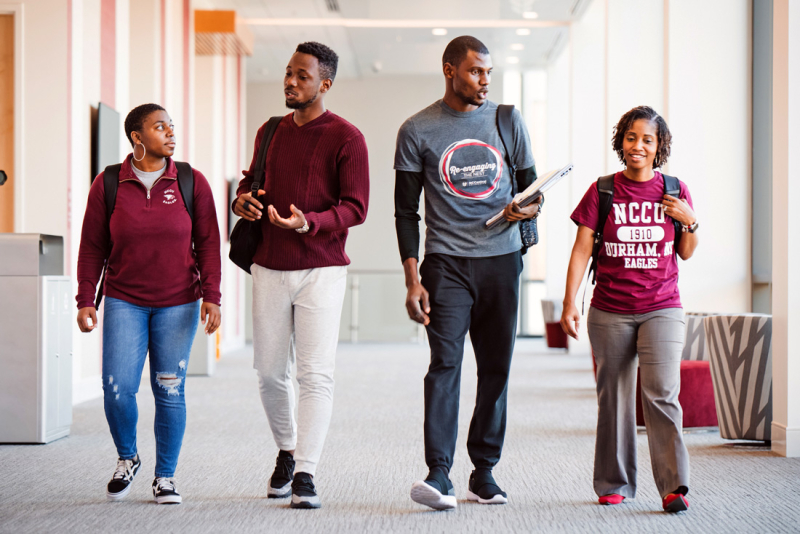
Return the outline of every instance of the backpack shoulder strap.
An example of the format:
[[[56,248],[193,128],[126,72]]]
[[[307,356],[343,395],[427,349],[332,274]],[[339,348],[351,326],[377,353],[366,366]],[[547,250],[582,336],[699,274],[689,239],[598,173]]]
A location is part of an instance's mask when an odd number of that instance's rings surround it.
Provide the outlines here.
[[[106,219],[107,224],[110,224],[110,219],[113,213],[115,206],[120,174],[121,164],[115,164],[105,167],[103,174],[103,180],[105,201],[107,218]],[[107,270],[107,259],[105,259],[101,277],[95,300],[95,308],[98,309],[102,301],[104,282]]]
[[[512,156],[512,152],[509,147],[513,150],[514,146],[512,119],[514,109],[514,105],[498,105],[496,115],[497,128],[506,154],[506,163],[508,164],[512,180],[512,186],[513,190],[512,194],[516,195],[517,191],[516,174],[516,166]]]
[[[121,164],[114,164],[106,167],[103,174],[105,199],[107,218],[109,222],[115,207]]]
[[[678,198],[680,197],[680,180],[676,177],[666,175],[662,173],[664,180],[664,193],[671,196]],[[677,253],[677,247],[683,234],[682,225],[677,221],[673,219],[674,229],[675,227],[674,252]]]
[[[603,229],[613,206],[614,188],[614,174],[598,178],[596,185],[598,193],[598,221],[595,230],[591,264],[588,276],[592,276],[592,284],[596,284],[596,275],[600,248],[603,240]]]
[[[254,197],[257,196],[257,191],[263,188],[265,183],[266,158],[269,146],[276,130],[279,124],[284,117],[282,116],[273,116],[267,121],[264,135],[260,144],[256,162],[254,181],[251,187],[251,192]]]
[[[610,174],[599,178],[596,185],[598,192],[598,224],[594,231],[602,237],[602,231],[609,214],[610,214],[613,205],[614,191],[614,174]]]
[[[192,168],[189,163],[174,161],[178,170],[178,186],[186,208],[192,222],[194,221],[193,214],[194,182],[194,177]]]

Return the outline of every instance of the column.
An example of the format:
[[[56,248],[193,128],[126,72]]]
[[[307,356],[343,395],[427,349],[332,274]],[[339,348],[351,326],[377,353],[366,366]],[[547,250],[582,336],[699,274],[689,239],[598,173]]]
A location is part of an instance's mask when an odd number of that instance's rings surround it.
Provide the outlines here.
[[[800,457],[800,331],[797,327],[800,322],[800,282],[797,278],[797,266],[800,261],[800,213],[792,207],[792,201],[800,191],[800,172],[791,157],[800,151],[800,63],[800,2],[788,0],[774,0],[773,23],[773,198],[772,226],[773,334],[773,402],[772,451],[780,456]]]

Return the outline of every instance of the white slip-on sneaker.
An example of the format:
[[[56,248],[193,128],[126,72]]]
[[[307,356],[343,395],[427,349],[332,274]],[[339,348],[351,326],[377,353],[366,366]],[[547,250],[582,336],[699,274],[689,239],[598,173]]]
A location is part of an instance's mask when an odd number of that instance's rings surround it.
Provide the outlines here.
[[[413,483],[410,494],[413,501],[437,510],[450,510],[456,508],[457,502],[452,485],[446,475],[437,471],[435,474],[431,472],[426,480],[420,480]],[[436,486],[444,488],[447,493],[440,491]]]

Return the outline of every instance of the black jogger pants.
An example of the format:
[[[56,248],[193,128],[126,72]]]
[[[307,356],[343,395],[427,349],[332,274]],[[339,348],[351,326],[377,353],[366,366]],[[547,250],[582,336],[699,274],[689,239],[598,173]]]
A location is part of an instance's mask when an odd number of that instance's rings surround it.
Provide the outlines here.
[[[481,258],[467,258],[438,254],[426,254],[420,269],[422,284],[430,294],[430,323],[427,328],[431,352],[431,363],[424,381],[425,403],[424,437],[426,462],[429,468],[443,467],[449,470],[452,466],[457,436],[460,382],[465,336],[469,331],[476,358],[478,379],[476,404],[469,430],[467,444],[470,459],[476,468],[492,468],[500,459],[506,426],[508,377],[515,339],[519,292],[519,278],[522,268],[521,252],[516,252],[505,255]]]

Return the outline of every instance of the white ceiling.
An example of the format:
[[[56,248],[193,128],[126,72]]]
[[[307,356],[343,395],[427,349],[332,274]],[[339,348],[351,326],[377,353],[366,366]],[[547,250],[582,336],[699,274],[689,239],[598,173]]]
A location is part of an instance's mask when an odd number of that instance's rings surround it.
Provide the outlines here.
[[[235,10],[249,27],[255,38],[254,54],[246,60],[248,81],[276,81],[282,78],[285,65],[299,42],[319,41],[333,48],[340,57],[338,78],[354,78],[374,76],[436,74],[441,72],[441,56],[447,43],[458,35],[470,34],[484,42],[489,49],[496,69],[528,69],[544,66],[558,55],[568,39],[568,24],[581,16],[591,0],[261,0],[194,0],[196,9],[214,9]],[[354,19],[367,19],[383,28],[310,25],[289,26],[269,19],[322,19],[335,24]],[[476,21],[476,27],[449,27],[439,21]],[[432,24],[448,28],[448,34],[443,36],[432,35]],[[517,26],[530,28],[530,35],[517,36]],[[522,18],[522,12],[537,12],[536,20]],[[429,27],[388,27],[408,25],[408,21]],[[523,50],[512,50],[511,45],[523,45]],[[518,63],[510,63],[509,57],[518,58]],[[492,27],[508,23],[511,27]]]

